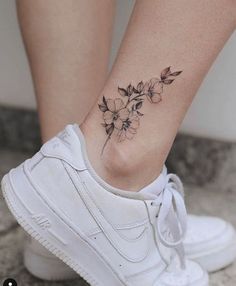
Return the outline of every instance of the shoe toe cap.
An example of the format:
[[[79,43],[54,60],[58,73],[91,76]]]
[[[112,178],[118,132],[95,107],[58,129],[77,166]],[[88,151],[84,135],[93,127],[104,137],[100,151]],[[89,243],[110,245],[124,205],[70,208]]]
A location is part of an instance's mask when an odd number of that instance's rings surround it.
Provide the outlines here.
[[[196,263],[192,261],[188,260],[186,264],[186,268],[184,270],[182,269],[178,269],[175,271],[172,270],[171,272],[165,271],[160,278],[155,286],[203,286],[207,286],[208,284],[208,274]]]
[[[209,251],[210,249],[223,248],[228,245],[232,243],[232,242],[236,237],[236,233],[234,228],[231,224],[227,222],[222,219],[215,217],[207,217],[189,216],[188,221],[188,229],[186,237],[184,243],[186,254],[190,253],[192,254],[196,252],[203,251]]]

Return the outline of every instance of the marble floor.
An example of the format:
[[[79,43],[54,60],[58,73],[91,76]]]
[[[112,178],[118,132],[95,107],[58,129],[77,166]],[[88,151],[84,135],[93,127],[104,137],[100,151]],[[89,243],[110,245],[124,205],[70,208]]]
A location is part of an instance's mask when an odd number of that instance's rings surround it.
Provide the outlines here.
[[[0,286],[3,280],[8,277],[12,277],[16,279],[19,286],[60,286],[64,285],[83,286],[87,285],[82,279],[60,283],[45,282],[32,277],[24,268],[21,252],[24,238],[24,234],[15,221],[7,209],[2,197],[0,200],[0,279]],[[236,194],[235,183],[236,179],[232,175],[224,180],[228,181],[222,185],[217,182],[200,187],[194,185],[190,186],[190,185],[185,186],[186,192],[186,197],[188,208],[192,213],[201,214],[219,215],[231,221],[236,227]],[[211,275],[211,286],[236,286],[236,262],[235,264],[222,271]],[[0,150],[0,177],[10,169],[10,168],[15,166],[26,158],[27,154],[11,152],[6,150]]]

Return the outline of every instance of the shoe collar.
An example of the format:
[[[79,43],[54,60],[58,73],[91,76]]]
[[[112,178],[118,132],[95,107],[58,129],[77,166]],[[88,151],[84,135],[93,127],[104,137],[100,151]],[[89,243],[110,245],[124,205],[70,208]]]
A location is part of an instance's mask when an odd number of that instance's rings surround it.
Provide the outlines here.
[[[167,171],[166,167],[163,168],[162,172],[156,180],[147,187],[140,192],[132,192],[112,187],[99,177],[91,165],[88,158],[86,148],[86,143],[82,132],[77,124],[70,124],[61,132],[42,146],[40,152],[46,157],[56,158],[61,160],[72,166],[72,167],[78,171],[83,171],[87,170],[96,182],[106,189],[106,190],[111,192],[118,196],[125,197],[132,199],[143,200],[152,200],[156,198],[157,192],[161,192],[165,186]],[[151,189],[153,191],[147,191]]]

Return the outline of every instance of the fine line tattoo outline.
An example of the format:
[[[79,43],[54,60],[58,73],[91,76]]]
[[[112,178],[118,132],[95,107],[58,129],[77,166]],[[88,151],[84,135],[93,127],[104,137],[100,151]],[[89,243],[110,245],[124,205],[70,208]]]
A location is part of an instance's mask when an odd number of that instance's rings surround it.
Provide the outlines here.
[[[131,140],[135,135],[140,124],[140,119],[144,114],[140,112],[140,110],[146,97],[151,104],[157,104],[161,102],[164,89],[165,86],[172,84],[176,77],[180,75],[183,71],[178,71],[172,72],[170,66],[161,71],[160,78],[155,77],[146,82],[140,81],[136,86],[129,84],[127,88],[118,87],[118,92],[122,98],[108,99],[103,95],[102,102],[98,104],[99,109],[103,114],[103,121],[102,125],[105,129],[107,137],[101,152],[103,154],[105,148],[112,135],[115,133],[118,139],[118,142],[122,142],[126,139]]]

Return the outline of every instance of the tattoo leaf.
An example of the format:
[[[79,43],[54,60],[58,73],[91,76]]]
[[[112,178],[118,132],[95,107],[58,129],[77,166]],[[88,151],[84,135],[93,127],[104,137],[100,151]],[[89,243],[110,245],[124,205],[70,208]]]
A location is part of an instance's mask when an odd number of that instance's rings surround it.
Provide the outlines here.
[[[114,130],[114,124],[109,124],[111,125],[106,125],[105,130],[106,128],[106,134],[109,136],[111,136]]]
[[[137,110],[141,108],[143,104],[143,101],[139,101],[135,106],[136,111]]]
[[[118,91],[121,96],[128,96],[128,92],[123,88],[118,87]]]
[[[102,112],[106,112],[108,109],[107,103],[105,98],[103,95],[102,103],[97,105],[99,106],[99,108]]]
[[[103,103],[107,108],[108,110],[106,98],[103,96]]]
[[[144,114],[138,111],[137,110],[137,114],[140,116],[143,116]]]
[[[171,76],[177,76],[181,74],[183,72],[181,71],[176,71],[178,72],[174,72],[169,75]]]
[[[133,93],[133,87],[130,83],[129,86],[128,85],[127,90],[128,96],[131,96]]]
[[[106,106],[103,104],[98,104],[100,111],[105,112],[108,110],[107,106]]]
[[[165,79],[167,80],[163,80],[163,83],[167,85],[169,85],[175,80],[173,79]]]
[[[141,82],[138,83],[137,88],[138,93],[142,92],[143,88],[144,88],[144,84],[142,80]]]
[[[170,69],[171,67],[170,66],[166,68],[161,72],[161,78],[162,80],[167,78],[171,73]]]

